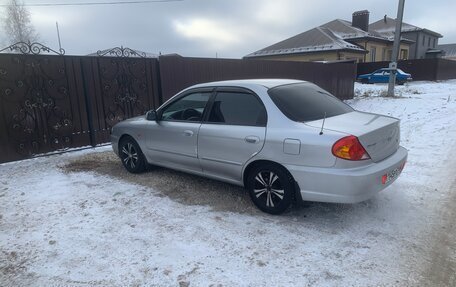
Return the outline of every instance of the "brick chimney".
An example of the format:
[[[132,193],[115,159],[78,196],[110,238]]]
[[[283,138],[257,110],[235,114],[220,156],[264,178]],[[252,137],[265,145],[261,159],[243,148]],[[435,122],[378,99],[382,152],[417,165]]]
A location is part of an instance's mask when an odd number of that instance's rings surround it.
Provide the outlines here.
[[[367,10],[363,10],[361,11],[357,11],[352,14],[352,26],[355,27],[359,28],[367,32],[368,31],[369,19],[369,11]]]

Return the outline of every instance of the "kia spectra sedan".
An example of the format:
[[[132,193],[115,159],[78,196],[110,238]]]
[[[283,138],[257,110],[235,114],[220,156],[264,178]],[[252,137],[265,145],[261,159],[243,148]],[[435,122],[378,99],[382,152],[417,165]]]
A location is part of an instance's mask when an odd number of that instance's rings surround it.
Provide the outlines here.
[[[382,115],[357,111],[316,85],[306,81],[277,79],[224,81],[200,84],[187,88],[167,101],[156,110],[149,111],[146,115],[119,122],[112,129],[112,147],[128,171],[134,173],[142,172],[149,164],[178,170],[242,186],[247,189],[254,204],[262,211],[273,214],[280,214],[290,207],[293,201],[312,201],[342,203],[354,203],[367,200],[396,180],[404,167],[407,157],[407,150],[400,146],[400,119]]]

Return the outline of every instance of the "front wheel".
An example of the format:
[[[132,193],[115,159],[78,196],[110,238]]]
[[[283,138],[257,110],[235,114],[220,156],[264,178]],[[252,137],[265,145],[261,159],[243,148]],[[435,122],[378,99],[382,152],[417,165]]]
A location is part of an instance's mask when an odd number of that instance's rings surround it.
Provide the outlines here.
[[[286,170],[279,166],[272,164],[265,164],[267,165],[262,165],[255,168],[250,172],[248,179],[248,188],[250,196],[255,205],[261,210],[267,213],[274,214],[278,214],[282,213],[289,208],[293,200],[294,188],[294,181],[290,174]]]
[[[134,139],[130,137],[126,137],[120,141],[119,146],[119,155],[122,161],[123,166],[131,173],[139,173],[144,171],[147,163],[145,158],[138,144]]]

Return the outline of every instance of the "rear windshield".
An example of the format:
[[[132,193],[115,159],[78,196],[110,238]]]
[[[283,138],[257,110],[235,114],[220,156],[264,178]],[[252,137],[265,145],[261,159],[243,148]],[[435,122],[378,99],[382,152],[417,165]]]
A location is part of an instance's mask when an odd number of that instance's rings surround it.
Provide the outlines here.
[[[327,117],[336,116],[354,111],[351,107],[341,101],[324,90],[313,84],[309,83],[297,83],[274,87],[268,90],[270,97],[283,114],[293,121],[302,122],[317,120]]]

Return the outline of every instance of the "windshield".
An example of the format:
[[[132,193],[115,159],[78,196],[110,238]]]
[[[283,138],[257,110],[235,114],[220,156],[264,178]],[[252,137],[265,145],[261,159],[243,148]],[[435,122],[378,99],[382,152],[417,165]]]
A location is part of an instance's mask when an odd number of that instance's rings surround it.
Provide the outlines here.
[[[351,107],[341,101],[324,90],[313,84],[309,83],[297,83],[274,87],[268,90],[269,95],[273,101],[283,114],[293,121],[302,122],[317,120],[327,117],[331,117],[355,111]]]

